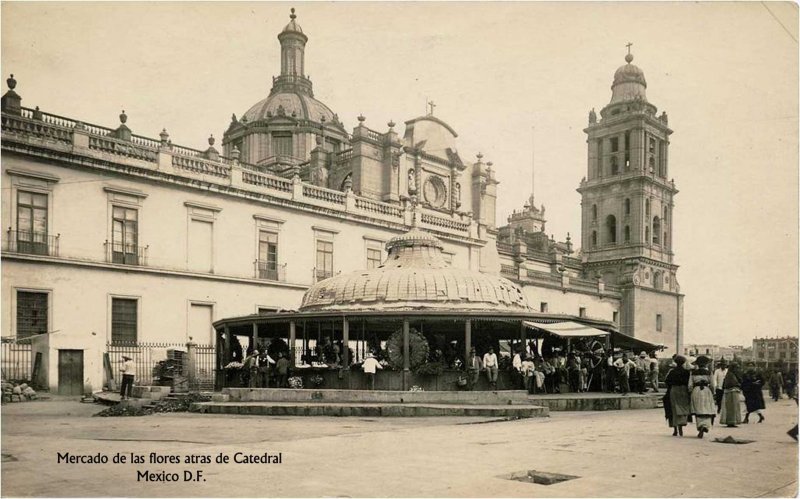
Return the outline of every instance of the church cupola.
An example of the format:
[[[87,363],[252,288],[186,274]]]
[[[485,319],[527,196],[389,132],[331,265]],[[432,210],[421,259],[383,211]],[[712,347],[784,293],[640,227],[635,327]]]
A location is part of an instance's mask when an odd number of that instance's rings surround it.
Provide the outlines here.
[[[615,73],[613,83],[611,87],[612,91],[612,96],[610,104],[613,104],[626,101],[639,100],[647,101],[646,94],[647,83],[643,71],[638,67],[632,64],[634,56],[629,51],[625,58],[626,64],[618,68]]]

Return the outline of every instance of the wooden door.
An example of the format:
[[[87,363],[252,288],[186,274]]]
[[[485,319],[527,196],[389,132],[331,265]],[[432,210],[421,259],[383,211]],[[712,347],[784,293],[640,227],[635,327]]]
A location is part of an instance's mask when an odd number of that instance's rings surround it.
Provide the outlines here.
[[[83,350],[59,350],[58,368],[59,384],[58,390],[60,395],[83,395],[83,380],[84,376],[83,361]]]

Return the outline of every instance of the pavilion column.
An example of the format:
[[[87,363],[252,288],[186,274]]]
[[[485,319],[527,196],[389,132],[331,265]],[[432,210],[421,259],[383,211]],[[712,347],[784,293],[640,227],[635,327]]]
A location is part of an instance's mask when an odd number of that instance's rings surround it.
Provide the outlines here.
[[[258,326],[256,322],[253,322],[252,327],[252,345],[251,345],[253,350],[257,349],[258,341]]]
[[[471,320],[467,319],[465,322],[465,328],[464,332],[465,338],[464,344],[465,348],[464,353],[465,353],[464,360],[466,366],[470,359],[470,353],[472,345],[471,340]]]
[[[520,335],[521,345],[522,349],[521,355],[524,359],[524,357],[522,354],[527,352],[527,329],[525,324],[523,320],[520,323]]]
[[[295,353],[296,331],[296,321],[290,321],[289,326],[289,356],[290,366],[295,366]]]
[[[343,332],[342,365],[346,368],[348,368],[350,364],[349,353],[349,322],[346,316],[343,319]]]
[[[407,391],[409,387],[410,367],[410,358],[409,335],[409,323],[408,319],[403,319],[403,366],[402,387],[403,391]]]
[[[225,339],[225,343],[224,347],[225,351],[223,359],[223,367],[233,360],[232,358],[231,343],[231,335],[229,326],[226,325],[224,328]]]

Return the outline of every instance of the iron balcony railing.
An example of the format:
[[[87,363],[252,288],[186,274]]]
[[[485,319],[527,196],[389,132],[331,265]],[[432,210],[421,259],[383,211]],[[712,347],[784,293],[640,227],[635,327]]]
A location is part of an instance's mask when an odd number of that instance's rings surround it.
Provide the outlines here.
[[[143,266],[147,266],[147,254],[149,246],[142,247],[133,245],[116,242],[111,242],[106,240],[104,244],[106,256],[106,262],[109,263]]]
[[[286,264],[279,265],[274,262],[257,260],[254,262],[255,268],[255,277],[259,279],[282,282],[285,282],[285,278]]]
[[[13,230],[9,227],[8,232],[8,251],[10,252],[49,256],[58,256],[59,252],[59,242],[60,234],[53,236],[43,232],[38,232],[19,230]]]

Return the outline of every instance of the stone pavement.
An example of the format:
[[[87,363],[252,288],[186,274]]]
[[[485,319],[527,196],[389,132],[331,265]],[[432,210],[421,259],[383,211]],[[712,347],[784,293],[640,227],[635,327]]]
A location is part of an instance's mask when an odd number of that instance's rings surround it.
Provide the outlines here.
[[[797,444],[784,433],[797,421],[797,407],[792,400],[768,401],[765,423],[731,429],[715,426],[705,439],[697,439],[690,424],[683,438],[672,437],[660,409],[629,411],[551,413],[551,417],[503,421],[481,418],[343,418],[263,417],[187,414],[164,414],[132,418],[91,418],[102,406],[58,400],[2,406],[2,496],[409,496],[610,497],[787,497],[797,495]],[[281,454],[281,464],[57,464],[57,452],[79,454],[115,453],[168,454]],[[178,472],[203,469],[205,482],[137,482],[137,470]],[[508,480],[505,475],[530,470],[579,476],[573,480],[547,485]],[[755,441],[747,445],[715,444],[711,439],[729,435]]]

